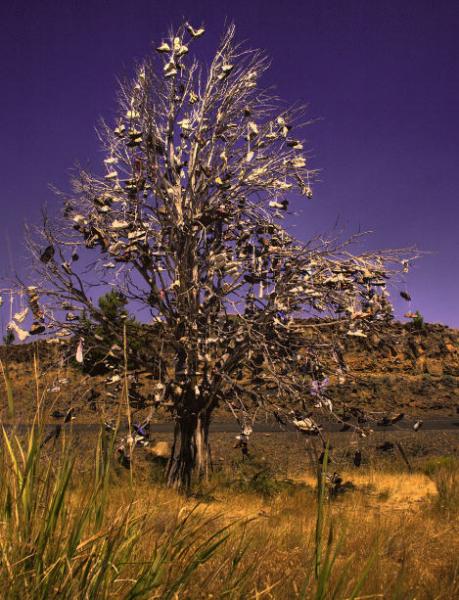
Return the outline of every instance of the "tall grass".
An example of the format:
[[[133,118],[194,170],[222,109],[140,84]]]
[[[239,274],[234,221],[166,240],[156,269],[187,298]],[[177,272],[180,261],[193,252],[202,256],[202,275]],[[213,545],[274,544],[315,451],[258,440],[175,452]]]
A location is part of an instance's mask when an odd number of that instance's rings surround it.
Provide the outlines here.
[[[0,546],[1,550],[0,581],[5,599],[51,599],[160,598],[165,600],[189,595],[192,588],[196,591],[195,577],[199,578],[201,589],[218,589],[218,597],[247,598],[251,587],[255,596],[262,592],[253,590],[253,568],[245,559],[246,552],[254,550],[258,540],[255,533],[248,530],[248,518],[243,519],[244,527],[231,524],[221,525],[220,514],[208,516],[197,507],[169,513],[169,523],[159,532],[148,512],[139,511],[135,497],[126,504],[112,506],[110,499],[112,491],[111,468],[114,438],[101,433],[95,450],[92,478],[82,487],[75,468],[75,458],[65,436],[58,450],[46,456],[43,449],[43,427],[38,422],[23,438],[2,428],[3,440],[0,467]],[[343,568],[337,582],[331,583],[331,577],[340,548],[340,540],[335,544],[332,526],[327,524],[325,489],[321,483],[319,494],[314,560],[305,565],[302,597],[320,600],[337,595],[348,583]],[[365,571],[349,597],[354,599],[366,576]],[[263,593],[268,595],[275,586],[268,583],[263,586]],[[316,571],[312,580],[308,576],[314,563]]]
[[[0,596],[6,600],[85,599],[261,599],[354,600],[366,598],[450,600],[459,596],[459,512],[458,489],[459,464],[450,458],[425,464],[426,475],[370,472],[341,474],[354,479],[357,488],[336,499],[330,496],[327,481],[327,454],[316,480],[308,485],[274,481],[266,468],[257,478],[247,469],[243,480],[228,486],[219,473],[209,484],[213,495],[205,506],[157,485],[135,479],[145,464],[127,475],[113,460],[115,436],[100,432],[92,454],[82,456],[72,445],[71,431],[44,445],[46,429],[40,418],[44,411],[40,401],[35,423],[25,435],[3,427],[0,433]],[[418,506],[406,509],[397,496],[400,485],[409,494],[420,486],[427,475],[435,482],[437,493]],[[377,489],[378,480],[393,487]],[[362,482],[367,476],[373,487]]]
[[[7,413],[9,418],[14,417],[14,401],[13,390],[8,371],[7,367],[4,364],[0,359],[0,366],[1,370],[7,398],[7,406],[8,410]]]
[[[96,452],[93,479],[84,492],[80,489],[75,493],[76,478],[74,458],[66,443],[54,460],[45,460],[41,448],[42,433],[39,427],[31,429],[26,439],[21,441],[17,435],[8,435],[3,428],[3,445],[0,468],[0,547],[1,551],[0,580],[3,598],[10,599],[141,598],[174,598],[184,590],[196,571],[220,550],[229,536],[228,527],[215,527],[215,517],[203,518],[192,511],[183,516],[177,515],[163,532],[158,533],[149,521],[147,514],[140,513],[132,502],[114,511],[109,503],[111,441],[100,437]],[[228,570],[225,581],[231,588],[237,583],[233,575],[237,566],[234,561],[234,566]]]
[[[434,481],[438,493],[433,499],[433,506],[436,510],[444,513],[451,518],[459,518],[459,462],[457,458],[447,456],[429,460],[424,466],[423,471]]]
[[[311,576],[305,580],[301,596],[305,600],[312,598],[319,600],[343,597],[350,580],[349,573],[352,562],[353,556],[348,557],[337,570],[337,562],[341,554],[345,535],[344,529],[336,530],[333,520],[329,518],[327,502],[327,475],[329,454],[327,445],[324,454],[324,458],[318,470],[317,485],[317,501],[314,540],[314,581],[311,586]],[[368,575],[375,556],[374,552],[370,559],[358,575],[348,596],[349,600],[354,600],[362,588]],[[334,571],[338,571],[337,577],[333,577]]]

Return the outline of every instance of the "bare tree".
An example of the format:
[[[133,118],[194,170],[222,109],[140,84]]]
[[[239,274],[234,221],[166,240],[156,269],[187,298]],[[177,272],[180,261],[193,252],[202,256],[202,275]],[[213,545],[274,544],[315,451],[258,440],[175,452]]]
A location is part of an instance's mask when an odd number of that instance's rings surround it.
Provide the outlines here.
[[[98,176],[81,169],[74,181],[72,196],[63,198],[64,208],[60,219],[45,219],[40,238],[30,242],[42,277],[37,286],[40,294],[46,296],[47,308],[43,317],[51,329],[70,331],[78,337],[84,334],[83,320],[99,323],[103,316],[96,302],[97,290],[112,285],[128,300],[127,306],[148,310],[150,322],[143,327],[150,352],[138,355],[129,372],[155,374],[153,406],[167,406],[175,419],[175,436],[167,474],[169,485],[188,489],[194,473],[205,474],[209,464],[209,426],[216,407],[225,405],[241,424],[240,444],[245,447],[256,415],[269,410],[282,423],[291,418],[301,430],[319,433],[309,409],[335,413],[323,392],[326,374],[346,376],[339,348],[339,337],[323,336],[324,329],[339,322],[341,335],[364,337],[370,327],[383,326],[393,317],[385,282],[403,263],[398,252],[352,255],[349,242],[317,238],[306,244],[294,238],[281,224],[293,195],[311,199],[315,173],[309,169],[301,137],[304,110],[297,107],[287,109],[258,83],[269,64],[263,53],[246,49],[234,43],[234,27],[229,27],[209,67],[190,57],[192,48],[204,31],[184,24],[157,48],[157,53],[138,68],[134,80],[120,85],[119,118],[114,127],[103,123],[99,134],[105,153],[106,174]],[[112,327],[114,354],[122,360],[122,327]],[[78,261],[78,256],[89,254],[93,258]],[[312,380],[313,394],[307,392]]]

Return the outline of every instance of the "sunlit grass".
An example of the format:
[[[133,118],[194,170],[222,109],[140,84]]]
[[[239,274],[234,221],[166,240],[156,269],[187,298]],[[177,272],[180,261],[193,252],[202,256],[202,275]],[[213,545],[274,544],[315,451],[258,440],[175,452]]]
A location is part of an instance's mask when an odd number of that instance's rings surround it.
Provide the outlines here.
[[[457,504],[449,504],[446,513],[442,497],[449,494],[438,474],[446,467],[426,464],[425,473],[402,474],[368,471],[344,474],[355,483],[355,489],[331,500],[325,480],[317,494],[317,484],[311,474],[304,485],[271,483],[273,493],[267,494],[256,488],[235,489],[225,484],[222,473],[211,483],[211,498],[204,487],[196,497],[184,498],[158,484],[138,483],[111,471],[113,444],[102,433],[92,459],[93,469],[82,481],[76,460],[65,443],[46,455],[41,446],[41,431],[37,427],[25,439],[3,432],[0,472],[0,579],[4,599],[67,598],[356,598],[455,598],[459,592],[459,530]],[[448,461],[448,485],[458,477],[457,463]],[[417,491],[416,502],[406,502]]]
[[[42,455],[40,429],[32,429],[25,442],[3,432],[0,495],[0,538],[1,556],[0,579],[4,598],[174,598],[189,586],[195,572],[215,555],[229,537],[228,527],[219,524],[217,515],[206,515],[195,510],[185,510],[176,502],[166,507],[168,519],[156,518],[166,508],[164,499],[152,510],[138,499],[132,488],[113,498],[109,480],[111,443],[101,438],[96,451],[92,481],[79,482],[72,453],[66,448],[51,461]],[[220,560],[228,563],[221,581],[222,591],[237,584],[234,574],[235,568],[223,555]]]
[[[308,472],[291,479],[284,478],[255,459],[219,468],[207,483],[196,486],[192,496],[184,497],[161,485],[160,468],[149,459],[135,464],[130,474],[114,460],[114,439],[102,431],[93,449],[83,456],[71,446],[71,436],[64,431],[59,440],[43,445],[45,414],[40,400],[34,428],[20,435],[9,428],[1,431],[0,466],[0,573],[1,597],[7,600],[64,599],[259,599],[348,599],[352,598],[425,599],[450,599],[459,597],[459,465],[456,459],[448,457],[426,460],[410,474],[400,466],[381,470],[373,462],[359,469],[340,468],[340,476],[353,484],[344,494],[331,497],[324,473]],[[37,377],[35,395],[42,394]]]

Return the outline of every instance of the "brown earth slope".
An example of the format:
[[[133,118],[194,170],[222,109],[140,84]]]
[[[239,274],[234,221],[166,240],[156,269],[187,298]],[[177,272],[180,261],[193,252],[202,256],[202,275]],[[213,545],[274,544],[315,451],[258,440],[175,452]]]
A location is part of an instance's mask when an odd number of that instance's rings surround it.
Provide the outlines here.
[[[410,414],[422,416],[455,416],[459,403],[459,331],[439,324],[427,324],[417,329],[411,324],[392,323],[384,337],[373,335],[368,338],[349,338],[343,335],[344,356],[349,369],[345,383],[339,386],[331,386],[330,393],[337,403],[364,407],[377,411],[404,411]],[[98,421],[101,415],[113,416],[113,403],[106,402],[102,394],[97,403],[97,411],[92,410],[88,400],[91,388],[102,381],[101,377],[90,377],[73,368],[64,365],[60,359],[61,348],[41,341],[33,344],[13,346],[0,346],[0,356],[12,389],[15,407],[15,421],[29,421],[35,410],[37,395],[43,398],[45,407],[64,410],[71,406],[78,408],[80,422]],[[7,415],[7,403],[4,379],[0,385],[0,415],[5,419]]]
[[[384,338],[374,335],[367,339],[345,339],[345,357],[351,375],[346,383],[333,390],[335,398],[357,404],[360,402],[374,410],[404,410],[415,413],[450,415],[456,414],[456,409],[459,405],[459,331],[439,324],[426,324],[422,329],[416,329],[410,324],[393,323]]]

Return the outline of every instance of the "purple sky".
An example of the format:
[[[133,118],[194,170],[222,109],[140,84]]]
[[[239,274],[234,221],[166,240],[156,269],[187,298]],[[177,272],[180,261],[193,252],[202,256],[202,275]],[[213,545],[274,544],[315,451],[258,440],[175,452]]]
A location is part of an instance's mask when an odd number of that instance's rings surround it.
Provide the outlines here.
[[[458,297],[459,293],[459,156],[459,3],[455,1],[395,0],[299,1],[233,0],[229,2],[208,1],[104,0],[3,0],[0,7],[1,147],[0,277],[25,266],[22,234],[24,221],[39,221],[40,206],[56,202],[48,187],[50,183],[66,189],[70,169],[77,161],[97,167],[102,158],[93,128],[101,115],[110,118],[115,105],[116,79],[150,51],[151,44],[184,18],[197,25],[204,21],[207,31],[201,43],[204,51],[212,51],[227,20],[235,20],[239,38],[268,51],[273,64],[265,82],[276,85],[278,94],[288,102],[309,102],[310,116],[322,118],[307,131],[313,154],[312,166],[322,169],[321,182],[297,223],[296,234],[303,238],[332,227],[338,218],[349,234],[359,228],[374,231],[367,244],[369,248],[415,245],[433,253],[420,260],[408,281],[413,300],[411,307],[397,305],[398,309],[419,309],[427,320],[459,327]]]

